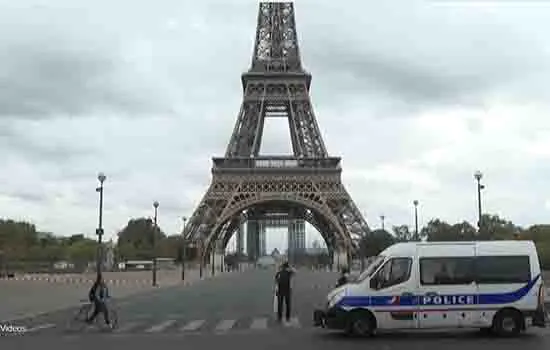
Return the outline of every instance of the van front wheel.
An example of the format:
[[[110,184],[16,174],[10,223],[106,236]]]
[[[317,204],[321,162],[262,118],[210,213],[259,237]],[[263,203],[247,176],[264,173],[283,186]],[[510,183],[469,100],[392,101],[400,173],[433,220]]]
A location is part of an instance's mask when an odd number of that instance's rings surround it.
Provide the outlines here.
[[[502,310],[496,314],[493,323],[493,329],[496,334],[500,336],[516,336],[522,331],[523,327],[523,320],[520,312],[513,310]]]
[[[375,329],[375,322],[372,315],[367,312],[363,312],[355,311],[350,314],[347,326],[347,333],[351,335],[360,337],[364,337],[373,336]]]

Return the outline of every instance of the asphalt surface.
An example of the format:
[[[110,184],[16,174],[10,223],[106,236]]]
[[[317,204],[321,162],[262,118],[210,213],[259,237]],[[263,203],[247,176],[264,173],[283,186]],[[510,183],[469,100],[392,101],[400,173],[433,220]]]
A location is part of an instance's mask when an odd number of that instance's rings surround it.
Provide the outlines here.
[[[14,279],[0,280],[0,323],[5,323],[10,320],[26,317],[42,312],[66,308],[73,305],[86,296],[94,279],[88,274],[76,275],[78,274],[50,275],[35,274],[31,275],[32,279]],[[124,297],[160,288],[181,284],[181,270],[158,270],[157,281],[158,287],[152,287],[151,271],[104,272],[104,276],[109,286],[110,292],[118,297]],[[186,270],[186,283],[193,283],[200,279],[198,270]],[[16,276],[22,278],[26,276]]]
[[[53,346],[57,349],[94,348],[105,346],[109,349],[179,349],[183,346],[205,349],[227,347],[278,349],[289,346],[305,350],[370,348],[386,350],[395,349],[437,349],[443,347],[447,350],[469,348],[469,350],[514,349],[521,347],[528,349],[550,349],[550,329],[533,329],[517,339],[501,339],[484,336],[475,331],[429,332],[425,331],[382,333],[371,339],[351,339],[338,332],[330,332],[312,327],[312,310],[325,301],[326,294],[338,276],[334,273],[299,270],[294,282],[292,323],[288,325],[279,325],[274,322],[273,303],[273,271],[250,270],[239,274],[228,274],[187,286],[176,286],[141,295],[133,296],[117,301],[114,307],[118,314],[119,326],[114,332],[104,331],[94,326],[78,331],[67,330],[67,322],[76,311],[76,307],[16,322],[12,326],[26,328],[26,332],[15,334],[2,333],[6,337],[0,337],[0,347],[7,345],[11,349],[25,349]]]

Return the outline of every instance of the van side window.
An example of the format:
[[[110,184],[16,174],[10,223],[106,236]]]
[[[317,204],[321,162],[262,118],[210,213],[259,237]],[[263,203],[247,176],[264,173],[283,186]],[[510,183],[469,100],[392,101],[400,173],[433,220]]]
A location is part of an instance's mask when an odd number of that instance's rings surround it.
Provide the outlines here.
[[[476,259],[476,266],[477,284],[495,284],[518,283],[525,283],[529,282],[531,278],[530,263],[529,256],[478,256]]]
[[[470,284],[475,281],[474,274],[474,257],[431,257],[427,258],[419,258],[420,268],[420,280],[422,285],[459,285]]]
[[[390,287],[399,284],[403,283],[409,280],[411,272],[412,260],[411,258],[393,258],[388,260],[377,273],[375,277],[376,281],[376,289],[381,289]]]

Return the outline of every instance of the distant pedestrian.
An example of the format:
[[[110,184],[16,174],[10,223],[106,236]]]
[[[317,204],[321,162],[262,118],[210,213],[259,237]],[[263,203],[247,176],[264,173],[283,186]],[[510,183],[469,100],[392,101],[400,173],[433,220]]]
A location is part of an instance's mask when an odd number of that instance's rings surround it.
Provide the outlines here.
[[[337,288],[348,283],[349,279],[349,268],[345,267],[343,267],[341,271],[341,274],[337,282],[336,286]]]
[[[295,273],[294,269],[289,266],[288,262],[284,262],[281,266],[275,277],[276,285],[277,307],[277,318],[278,322],[282,321],[283,310],[282,309],[284,303],[285,305],[285,318],[287,322],[290,322],[291,308],[291,280]]]

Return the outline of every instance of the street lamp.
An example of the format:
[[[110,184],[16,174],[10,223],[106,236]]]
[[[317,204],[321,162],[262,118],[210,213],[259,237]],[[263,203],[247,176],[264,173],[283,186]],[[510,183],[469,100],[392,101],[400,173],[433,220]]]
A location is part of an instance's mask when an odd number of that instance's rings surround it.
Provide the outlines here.
[[[419,240],[418,222],[418,206],[419,202],[418,200],[414,200],[413,203],[414,207],[415,223],[415,240]]]
[[[96,230],[96,235],[98,236],[97,259],[97,265],[96,269],[97,273],[97,278],[99,279],[101,275],[102,255],[102,237],[104,232],[102,227],[103,221],[103,188],[104,190],[103,184],[106,179],[105,173],[100,172],[97,177],[99,181],[100,185],[96,188],[96,192],[99,192],[99,218],[98,227]]]
[[[152,278],[152,284],[153,286],[157,286],[157,269],[156,248],[156,236],[158,228],[157,223],[157,210],[159,206],[159,204],[156,200],[153,204],[154,210],[154,227],[152,243],[153,257]]]
[[[478,234],[480,233],[482,225],[482,213],[481,194],[481,190],[485,189],[485,186],[480,182],[483,176],[483,174],[479,170],[474,173],[474,178],[475,178],[477,182],[478,212]]]
[[[181,257],[182,261],[182,267],[181,278],[183,282],[185,279],[185,269],[186,251],[187,247],[185,233],[187,216],[186,218],[185,216],[182,218],[183,222],[182,241],[182,253]]]

